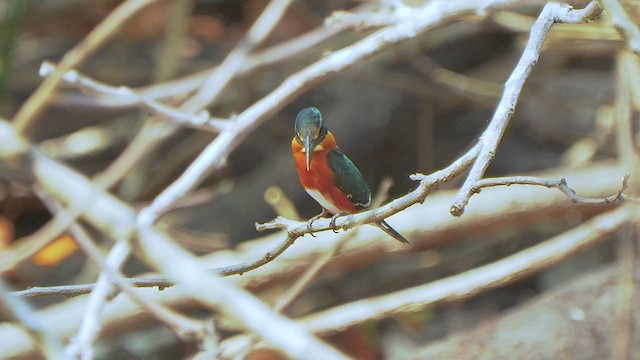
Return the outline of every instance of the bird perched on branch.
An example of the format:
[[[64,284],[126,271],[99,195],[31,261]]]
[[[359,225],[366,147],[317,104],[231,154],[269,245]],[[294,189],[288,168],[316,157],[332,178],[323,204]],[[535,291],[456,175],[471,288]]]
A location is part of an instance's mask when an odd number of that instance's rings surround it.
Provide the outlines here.
[[[334,135],[329,131],[320,111],[314,107],[308,107],[298,113],[295,124],[295,133],[291,145],[297,171],[302,185],[309,195],[321,205],[323,209],[320,214],[310,219],[308,224],[309,230],[314,220],[332,213],[331,226],[335,228],[335,221],[337,217],[348,214],[354,214],[367,209],[371,204],[371,193],[361,173],[350,159],[337,147]],[[383,220],[373,224],[400,242],[407,243],[410,242]]]

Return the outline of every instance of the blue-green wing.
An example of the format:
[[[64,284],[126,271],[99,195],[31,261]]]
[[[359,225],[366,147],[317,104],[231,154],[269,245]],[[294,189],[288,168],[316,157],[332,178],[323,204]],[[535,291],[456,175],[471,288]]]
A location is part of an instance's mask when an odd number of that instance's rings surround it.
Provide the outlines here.
[[[349,158],[337,149],[333,149],[327,155],[327,159],[328,163],[335,175],[335,182],[337,187],[344,192],[354,205],[359,209],[367,208],[371,202],[371,193],[361,173]]]

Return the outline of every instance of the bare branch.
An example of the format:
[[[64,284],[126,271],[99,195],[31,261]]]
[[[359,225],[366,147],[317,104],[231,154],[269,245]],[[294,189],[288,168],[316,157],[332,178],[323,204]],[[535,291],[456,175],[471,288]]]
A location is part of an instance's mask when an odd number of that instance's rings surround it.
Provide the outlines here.
[[[570,5],[550,2],[543,9],[531,30],[529,39],[521,57],[513,72],[505,84],[503,95],[489,125],[482,135],[479,142],[481,147],[480,153],[459,193],[458,197],[453,201],[450,211],[453,216],[461,216],[471,196],[476,182],[481,179],[489,165],[495,156],[499,143],[515,110],[520,93],[529,75],[537,62],[545,39],[552,26],[556,23],[576,23],[589,21],[600,13],[599,5],[594,1],[582,10],[573,10]]]
[[[98,266],[101,271],[101,276],[106,276],[111,283],[112,283],[155,317],[164,323],[180,337],[191,336],[202,336],[212,330],[212,325],[209,323],[205,324],[199,321],[190,319],[170,309],[148,300],[132,287],[126,279],[115,268],[109,261],[117,258],[117,253],[123,253],[124,248],[119,241],[110,253],[110,258],[105,260],[100,251],[90,238],[88,234],[77,224],[73,224],[70,229],[76,241],[91,260]],[[110,262],[119,266],[115,260]],[[88,308],[92,302],[90,297]],[[100,286],[100,281],[95,286]],[[63,211],[60,207],[59,211]]]
[[[341,359],[342,355],[301,330],[290,321],[275,314],[251,295],[215,277],[201,268],[199,261],[175,244],[163,233],[152,227],[138,228],[138,237],[147,261],[167,274],[170,278],[186,288],[191,296],[207,305],[215,308],[265,339],[269,343],[295,358],[311,353],[322,359],[330,358]],[[31,173],[39,180],[46,191],[65,202],[78,198],[92,198],[93,204],[85,210],[84,217],[98,229],[116,238],[120,236],[126,238],[135,231],[133,210],[114,197],[96,188],[94,184],[86,178],[41,154],[35,153],[8,123],[0,122],[0,153],[0,159],[15,159],[26,156],[31,156],[29,163]],[[264,325],[274,326],[278,331]]]
[[[212,71],[201,86],[196,94],[189,99],[180,107],[180,111],[191,112],[196,111],[211,103],[239,70],[244,60],[251,51],[262,42],[271,31],[288,6],[290,0],[273,0],[265,9],[253,25],[242,42],[236,46],[232,52],[227,56],[221,65]],[[238,123],[238,119],[233,119],[235,127],[229,127],[216,138],[185,171],[181,176],[154,199],[151,204],[141,210],[138,216],[138,223],[142,226],[148,226],[154,223],[159,217],[164,212],[179,198],[198,185],[211,170],[205,162],[217,162],[220,167],[224,165],[229,152],[242,140],[238,135],[244,133],[241,129],[247,127]],[[208,150],[212,145],[225,147],[230,140],[235,146],[228,145],[227,152],[214,151]],[[209,155],[209,159],[202,159],[208,157],[202,155]]]
[[[241,68],[249,53],[251,53],[255,47],[261,44],[271,32],[282,16],[292,0],[271,0],[260,16],[251,27],[243,40],[230,52],[222,63],[216,68],[211,73],[193,96],[181,106],[181,110],[188,111],[204,108],[213,102],[230,81],[234,78]]]
[[[637,25],[629,16],[623,7],[620,1],[616,0],[601,0],[602,5],[616,29],[625,40],[626,40],[628,48],[637,55],[640,55],[640,30]]]
[[[429,175],[417,174],[410,176],[412,180],[420,181],[419,187],[406,195],[394,200],[382,207],[353,215],[346,216],[338,218],[335,223],[336,226],[345,230],[363,224],[380,221],[409,207],[415,204],[424,202],[428,194],[436,187],[440,184],[450,180],[464,171],[470,166],[477,156],[479,149],[479,145],[478,144],[446,168],[435,172]],[[256,229],[259,231],[282,229],[287,230],[288,238],[292,237],[296,238],[304,235],[310,232],[306,222],[293,221],[282,217],[278,217],[268,223],[256,224]],[[314,221],[311,228],[311,232],[315,232],[332,229],[330,223],[331,219],[319,219]]]
[[[355,301],[302,317],[298,320],[307,330],[316,334],[327,335],[344,330],[357,324],[399,314],[413,313],[433,305],[464,299],[491,289],[507,285],[528,277],[604,240],[608,239],[622,227],[638,218],[633,206],[626,205],[597,216],[574,228],[534,246],[492,263],[426,284],[375,297]],[[225,341],[223,356],[233,355],[237,350],[249,343],[246,336],[238,336]]]
[[[634,290],[635,284],[634,277],[637,249],[637,241],[638,235],[637,230],[640,229],[637,221],[636,224],[630,224],[621,230],[620,236],[616,245],[618,264],[618,268],[616,292],[616,304],[617,306],[615,327],[613,331],[615,335],[611,351],[611,359],[629,359],[630,352],[632,341]]]
[[[113,11],[75,47],[67,52],[60,62],[57,71],[47,78],[29,98],[22,106],[14,118],[14,122],[19,133],[24,132],[33,121],[37,115],[41,112],[52,99],[51,95],[56,89],[62,80],[62,77],[65,72],[79,65],[90,56],[113,36],[117,33],[117,31],[129,18],[148,5],[158,0],[128,0],[120,5]]]
[[[603,240],[608,238],[622,227],[638,218],[633,206],[627,205],[597,216],[582,224],[544,242],[493,263],[479,267],[457,275],[435,281],[431,283],[385,295],[358,301],[343,305],[299,319],[305,327],[315,333],[324,334],[346,328],[362,322],[395,314],[417,311],[433,304],[465,298],[483,291],[508,284],[529,276]]]
[[[563,202],[565,195],[559,192],[533,187],[487,189],[493,200],[489,202],[479,201],[470,206],[465,217],[456,219],[445,214],[455,194],[455,190],[444,190],[430,196],[428,206],[414,206],[397,215],[397,219],[402,221],[401,230],[423,235],[427,230],[430,236],[420,236],[415,245],[421,248],[437,246],[457,240],[471,239],[478,234],[478,224],[493,227],[508,221],[514,224],[520,224],[527,219],[565,214],[570,208],[572,213],[588,214],[592,215],[600,210],[590,207],[574,207]],[[239,277],[226,278],[227,282],[247,287],[266,286],[280,280],[302,272],[305,264],[309,263],[331,248],[337,239],[331,232],[318,235],[317,239],[289,249],[282,261],[277,261]],[[383,240],[385,235],[372,229],[361,229],[358,236],[348,243],[342,251],[342,260],[331,264],[339,269],[348,270],[355,262],[362,266],[376,262],[392,253],[407,250],[392,242]],[[616,164],[608,163],[589,166],[576,171],[570,179],[573,188],[578,192],[591,193],[605,193],[616,191],[610,180],[611,174],[623,174],[624,170]],[[87,297],[79,297],[66,301],[58,306],[41,310],[41,315],[56,335],[65,338],[73,335],[81,320],[75,309],[83,308],[86,304]],[[245,243],[237,249],[209,254],[202,258],[204,268],[211,268],[230,263],[239,262],[263,253],[265,248],[278,241],[278,233],[267,237]],[[127,321],[136,321],[146,318],[139,306],[123,296],[108,305],[103,322],[105,328],[112,330]],[[0,338],[7,339],[11,345],[3,346],[6,354],[24,354],[35,345],[14,323],[0,328]],[[173,306],[183,304],[188,297],[178,288],[161,291],[138,289],[155,302]],[[167,280],[156,279],[128,279],[131,284],[137,283],[143,286],[170,285]],[[558,177],[566,174],[566,170],[562,169],[544,176]],[[36,289],[45,297],[46,289]],[[59,326],[60,319],[64,319],[64,326]],[[76,295],[71,292],[65,292],[68,296]]]
[[[101,319],[106,303],[114,290],[110,277],[103,271],[99,277],[94,289],[92,291],[87,305],[85,309],[82,323],[76,336],[70,342],[65,351],[68,356],[85,360],[93,359],[94,355],[94,350],[93,345],[101,328]],[[119,269],[129,255],[129,242],[125,239],[117,242],[109,253],[107,260],[105,262],[105,268]]]
[[[229,266],[220,267],[209,271],[222,276],[242,274],[260,267],[272,261],[290,247],[297,238],[290,236],[286,237],[271,249],[252,260]],[[91,291],[93,284],[81,285],[58,286],[48,287],[35,287],[13,293],[19,296],[34,298],[54,296],[63,296],[67,297],[81,295]],[[128,281],[132,286],[141,287],[156,287],[163,288],[173,286],[173,282],[163,278],[147,278],[129,279]],[[375,221],[376,217],[370,218],[372,212],[384,210],[386,206],[366,213],[359,214],[361,220],[352,222],[348,219],[338,219],[337,224],[342,227],[350,228],[362,222]],[[448,174],[446,169],[429,176],[418,174],[411,176],[415,180],[427,181],[440,176],[444,176]],[[277,221],[281,220],[292,228],[299,228],[303,234],[306,230],[306,222],[297,222],[286,219],[276,219]],[[313,231],[330,230],[328,220],[319,219],[314,224]],[[473,151],[460,158],[457,163],[461,165],[465,163],[470,164],[473,159]],[[578,197],[574,192],[572,196],[584,202],[589,202],[590,198]],[[442,181],[449,181],[453,176],[445,177]],[[488,183],[491,179],[481,180]],[[569,193],[574,191],[567,187]],[[463,165],[459,171],[465,170]],[[595,197],[593,202],[599,202]],[[327,223],[321,227],[323,221]],[[406,195],[411,197],[413,193]],[[614,196],[607,198],[612,200]],[[624,200],[632,200],[630,197]]]
[[[524,185],[530,185],[543,186],[549,188],[556,188],[568,196],[572,202],[577,203],[591,205],[604,205],[623,200],[631,200],[630,196],[623,194],[630,176],[626,175],[623,178],[621,187],[615,195],[602,198],[597,198],[583,197],[576,194],[574,190],[569,187],[566,180],[563,178],[559,180],[541,178],[526,176],[520,176],[496,178],[488,178],[477,181],[472,191],[476,194],[483,188],[497,186],[509,186],[517,184]]]
[[[223,130],[229,126],[229,122],[223,119],[216,118],[212,118],[207,111],[202,111],[195,114],[186,113],[148,98],[126,86],[114,87],[87,77],[74,70],[70,70],[62,74],[62,79],[68,84],[83,90],[103,95],[128,98],[131,105],[137,105],[165,119],[173,121],[177,124],[208,131],[219,131]],[[44,62],[41,66],[39,74],[45,78],[56,71],[55,65],[49,62]]]
[[[199,260],[174,243],[165,235],[151,227],[147,228],[139,227],[138,244],[143,252],[146,262],[179,284],[186,293],[196,300],[205,305],[221,312],[230,319],[238,321],[244,328],[258,335],[266,341],[292,358],[329,359],[344,359],[343,355],[307,333],[296,324],[274,312],[264,304],[247,292],[212,275],[204,270]]]
[[[67,297],[73,297],[90,293],[95,288],[96,284],[85,284],[83,285],[70,285],[46,287],[32,287],[26,290],[16,291],[12,293],[16,296],[33,299],[56,296]],[[134,279],[124,279],[132,286],[141,288],[146,287],[157,287],[161,290],[167,287],[175,286],[173,282],[164,278],[136,278]]]
[[[292,39],[263,50],[256,51],[248,56],[236,75],[245,75],[258,69],[284,61],[304,51],[314,47],[331,37],[345,30],[348,26],[326,26],[317,28]],[[159,100],[173,97],[194,91],[202,85],[206,79],[218,66],[174,80],[131,90],[147,99],[159,101]],[[78,106],[99,106],[112,108],[127,107],[136,105],[135,99],[119,96],[102,96],[89,100],[77,97],[72,94],[62,94],[56,97],[55,101],[65,105]]]
[[[340,237],[330,248],[314,261],[300,278],[283,294],[277,300],[274,309],[279,312],[282,312],[294,302],[309,285],[311,282],[330,261],[334,256],[340,252],[347,242],[357,236],[358,227],[355,230]],[[389,178],[384,178],[379,187],[371,206],[375,208],[379,207],[387,198],[389,189],[390,189],[393,181]]]
[[[483,13],[491,6],[502,6],[515,2],[514,0],[498,0],[473,2],[458,0],[460,1],[432,1],[414,11],[411,19],[406,19],[396,25],[381,29],[354,44],[334,52],[288,78],[281,85],[240,114],[234,119],[236,127],[222,132],[214,141],[209,144],[179,178],[156,197],[151,205],[143,210],[139,219],[142,224],[150,224],[174,202],[197,186],[209,174],[219,170],[225,166],[229,154],[256,128],[303,91],[324,79],[343,71],[387,47],[434,28],[462,14],[479,12]]]
[[[46,358],[60,360],[64,359],[62,342],[45,328],[37,313],[22,299],[12,294],[2,278],[0,278],[0,308],[5,314],[17,321],[24,327],[39,346]]]

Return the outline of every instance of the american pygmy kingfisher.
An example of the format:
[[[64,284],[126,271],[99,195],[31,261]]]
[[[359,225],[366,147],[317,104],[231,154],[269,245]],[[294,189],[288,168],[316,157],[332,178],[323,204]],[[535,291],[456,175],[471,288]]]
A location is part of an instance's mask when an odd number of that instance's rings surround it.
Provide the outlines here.
[[[351,160],[338,149],[334,135],[329,131],[320,111],[314,107],[308,107],[298,113],[295,124],[295,134],[291,143],[294,160],[301,184],[308,194],[323,207],[322,213],[311,219],[309,223],[309,229],[314,220],[328,214],[334,214],[331,224],[335,227],[335,220],[337,216],[357,213],[368,208],[372,200],[371,193],[361,173]],[[409,244],[408,240],[383,220],[373,224],[397,240]]]

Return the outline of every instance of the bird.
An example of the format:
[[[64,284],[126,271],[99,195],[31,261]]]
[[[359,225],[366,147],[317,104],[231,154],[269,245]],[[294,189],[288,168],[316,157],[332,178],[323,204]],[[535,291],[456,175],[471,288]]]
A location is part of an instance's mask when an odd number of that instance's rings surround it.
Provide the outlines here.
[[[335,229],[335,221],[337,217],[360,212],[369,208],[372,202],[372,196],[362,174],[355,165],[337,146],[335,137],[332,132],[328,130],[320,110],[315,107],[308,107],[301,110],[297,115],[294,128],[295,134],[291,142],[292,152],[300,182],[305,191],[322,206],[322,212],[309,220],[307,226],[310,231],[312,223],[319,218],[332,214],[331,225]],[[409,244],[408,240],[388,224],[385,219],[371,224],[376,226],[400,242]]]

